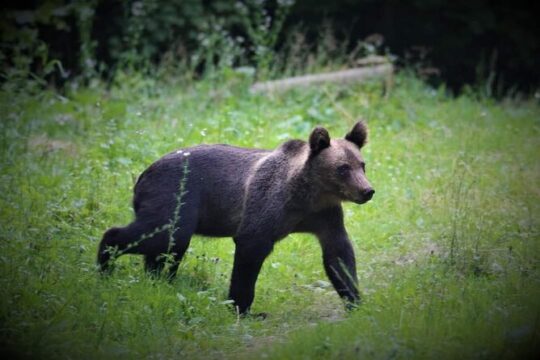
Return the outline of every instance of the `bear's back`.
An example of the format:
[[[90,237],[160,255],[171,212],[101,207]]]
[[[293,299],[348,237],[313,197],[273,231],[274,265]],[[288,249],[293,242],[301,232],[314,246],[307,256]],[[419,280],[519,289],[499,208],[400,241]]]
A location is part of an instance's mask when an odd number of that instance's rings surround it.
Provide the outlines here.
[[[245,183],[256,162],[272,153],[268,150],[242,148],[228,145],[219,144],[217,145],[201,145],[180,149],[163,156],[142,173],[138,180],[134,190],[134,208],[137,215],[141,215],[158,212],[167,214],[175,208],[175,195],[179,191],[181,182],[185,179],[185,207],[196,207],[199,215],[199,224],[197,228],[197,233],[210,236],[231,236],[236,229],[240,220],[245,192]]]

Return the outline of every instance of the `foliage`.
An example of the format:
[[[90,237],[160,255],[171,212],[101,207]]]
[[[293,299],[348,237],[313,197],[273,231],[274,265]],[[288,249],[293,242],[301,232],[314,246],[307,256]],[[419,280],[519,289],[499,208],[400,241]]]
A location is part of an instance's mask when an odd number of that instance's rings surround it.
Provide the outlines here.
[[[21,69],[29,70],[48,84],[63,85],[67,79],[87,84],[97,75],[108,80],[125,73],[161,71],[164,63],[178,74],[207,75],[224,67],[248,66],[254,68],[259,79],[283,74],[283,68],[293,66],[278,56],[302,47],[302,65],[326,57],[327,64],[340,63],[344,56],[353,64],[360,53],[368,50],[374,39],[384,54],[391,51],[399,57],[399,64],[415,68],[434,84],[446,83],[448,88],[458,93],[466,85],[501,99],[510,92],[535,93],[540,83],[540,72],[536,63],[540,55],[540,47],[535,37],[537,21],[528,4],[496,3],[474,0],[454,4],[443,0],[401,2],[393,0],[338,0],[316,4],[305,0],[130,0],[126,1],[112,0],[47,0],[35,2],[30,6],[24,2],[7,4],[0,15],[0,61],[3,78],[11,79],[29,74]],[[330,46],[330,51],[317,51]]]
[[[166,68],[168,72],[213,75],[216,69],[245,65],[255,66],[263,74],[270,68],[280,31],[292,1],[267,2],[251,0],[243,2],[217,1],[205,5],[201,0],[178,1],[142,0],[121,2],[93,1],[79,1],[71,2],[50,0],[31,10],[12,9],[2,14],[0,25],[2,29],[0,61],[6,70],[2,75],[8,84],[13,84],[17,75],[20,80],[27,80],[24,76],[35,73],[42,86],[49,82],[62,82],[69,76],[87,85],[96,75],[123,79],[124,74],[149,73],[154,74]],[[73,49],[66,50],[66,42],[71,44]],[[62,63],[70,69],[66,72],[62,67]]]
[[[382,96],[379,84],[373,83],[348,87],[328,86],[291,91],[281,95],[253,95],[248,92],[249,78],[224,68],[215,79],[177,84],[126,74],[125,81],[107,89],[97,81],[93,88],[69,87],[63,95],[50,91],[15,96],[8,90],[0,91],[0,310],[2,347],[14,355],[36,358],[281,358],[525,358],[538,353],[540,280],[538,161],[540,108],[533,101],[496,103],[473,93],[456,98],[447,97],[444,88],[432,89],[406,73],[399,75],[388,98]],[[138,174],[161,155],[178,148],[201,143],[228,143],[240,146],[272,148],[288,138],[305,138],[316,124],[324,124],[333,136],[342,136],[360,114],[368,120],[372,135],[364,152],[368,175],[377,192],[373,201],[363,206],[345,204],[347,226],[355,245],[363,303],[358,310],[347,314],[325,277],[316,240],[308,235],[293,235],[280,242],[265,264],[258,284],[254,312],[270,312],[267,320],[239,319],[228,309],[226,297],[234,247],[231,240],[195,238],[175,280],[156,279],[144,274],[139,256],[120,257],[117,270],[110,278],[99,277],[95,265],[96,245],[109,226],[126,224],[132,218],[131,191]]]

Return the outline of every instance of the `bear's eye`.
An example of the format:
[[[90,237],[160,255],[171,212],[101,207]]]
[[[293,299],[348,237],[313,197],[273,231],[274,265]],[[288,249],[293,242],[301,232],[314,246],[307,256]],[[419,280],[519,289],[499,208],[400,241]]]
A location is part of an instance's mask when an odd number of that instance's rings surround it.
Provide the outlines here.
[[[340,177],[346,177],[349,173],[351,169],[351,167],[347,164],[342,164],[344,165],[340,165],[337,169],[337,172]]]
[[[362,171],[365,173],[366,169],[365,163],[363,161],[361,164]]]

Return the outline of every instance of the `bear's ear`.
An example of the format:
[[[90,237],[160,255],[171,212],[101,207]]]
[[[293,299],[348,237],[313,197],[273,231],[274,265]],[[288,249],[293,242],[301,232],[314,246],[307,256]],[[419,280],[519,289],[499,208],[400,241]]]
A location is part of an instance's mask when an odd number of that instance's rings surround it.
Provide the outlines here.
[[[361,148],[366,144],[368,131],[367,127],[364,121],[362,120],[361,120],[356,123],[352,129],[345,137],[345,139],[355,144],[360,148]]]
[[[311,151],[314,155],[318,153],[322,150],[330,146],[330,137],[328,132],[325,128],[321,127],[316,127],[312,132],[309,138],[309,142]]]

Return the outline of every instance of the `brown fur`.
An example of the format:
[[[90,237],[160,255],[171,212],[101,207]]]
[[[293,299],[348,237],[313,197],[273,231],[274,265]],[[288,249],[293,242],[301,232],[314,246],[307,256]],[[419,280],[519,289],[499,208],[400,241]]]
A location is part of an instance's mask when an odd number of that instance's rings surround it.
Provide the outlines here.
[[[331,140],[327,130],[320,127],[314,129],[307,143],[300,140],[288,141],[273,151],[254,149],[245,149],[224,145],[203,145],[180,150],[167,155],[149,167],[140,177],[135,188],[134,205],[136,220],[125,228],[111,228],[105,233],[98,252],[98,262],[103,270],[108,270],[111,246],[124,253],[144,254],[148,271],[159,272],[165,262],[160,254],[170,252],[174,259],[169,273],[173,276],[193,234],[220,237],[230,236],[234,238],[236,249],[230,289],[230,296],[241,313],[247,312],[253,300],[255,283],[262,264],[276,242],[293,232],[305,232],[315,234],[321,243],[325,270],[339,295],[351,302],[358,302],[354,254],[343,223],[342,201],[352,201],[360,204],[370,200],[374,192],[366,179],[360,149],[366,143],[367,133],[365,125],[359,121],[344,139]],[[182,178],[187,178],[186,189],[173,235],[173,244],[169,243],[170,237],[167,231],[155,231],[170,223],[177,205],[178,186]],[[185,174],[186,161],[189,173]]]

